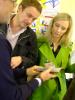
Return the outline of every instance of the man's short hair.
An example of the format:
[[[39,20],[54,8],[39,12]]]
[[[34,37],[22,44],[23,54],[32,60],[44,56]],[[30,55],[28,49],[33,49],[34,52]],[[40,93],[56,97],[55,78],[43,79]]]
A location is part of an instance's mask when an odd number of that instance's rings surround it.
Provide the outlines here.
[[[30,6],[35,7],[41,14],[42,8],[42,7],[38,0],[22,0],[21,4],[19,4],[23,6],[22,7],[24,10],[25,8]]]

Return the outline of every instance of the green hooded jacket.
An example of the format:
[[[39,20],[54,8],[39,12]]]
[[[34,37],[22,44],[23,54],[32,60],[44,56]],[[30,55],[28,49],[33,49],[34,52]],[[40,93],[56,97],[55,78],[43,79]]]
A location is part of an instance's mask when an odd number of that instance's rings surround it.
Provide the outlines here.
[[[55,57],[51,48],[48,41],[46,40],[47,39],[42,37],[38,39],[39,55],[39,65],[44,66],[44,64],[48,61],[54,63],[56,67],[62,67],[64,70],[58,73],[56,78],[54,79],[50,79],[42,84],[41,86],[37,88],[35,92],[34,92],[30,98],[30,100],[63,100],[63,98],[65,94],[67,89],[66,82],[65,74],[65,70],[68,66],[70,51],[71,53],[71,46],[69,46],[69,45],[65,47],[66,46],[62,45],[56,57]]]

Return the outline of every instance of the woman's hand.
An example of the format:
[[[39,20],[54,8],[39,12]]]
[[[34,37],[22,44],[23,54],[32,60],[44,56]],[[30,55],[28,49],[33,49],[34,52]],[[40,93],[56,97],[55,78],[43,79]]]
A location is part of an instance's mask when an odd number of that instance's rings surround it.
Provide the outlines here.
[[[39,77],[44,81],[49,80],[51,78],[55,78],[56,76],[56,74],[54,73],[52,73],[52,68],[48,68],[48,69],[40,73]]]
[[[14,56],[16,57],[11,57],[11,65],[12,69],[14,69],[19,66],[22,62],[22,57],[20,56]]]

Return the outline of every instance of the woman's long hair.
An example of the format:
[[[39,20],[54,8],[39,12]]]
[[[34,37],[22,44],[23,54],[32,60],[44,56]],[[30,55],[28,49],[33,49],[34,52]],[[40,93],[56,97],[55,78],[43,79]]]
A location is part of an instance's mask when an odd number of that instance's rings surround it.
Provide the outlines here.
[[[64,44],[66,45],[69,41],[72,34],[71,35],[72,23],[72,19],[70,15],[66,13],[59,13],[54,17],[53,18],[49,25],[48,24],[48,29],[45,35],[46,35],[46,36],[50,42],[51,44],[52,42],[52,29],[55,22],[61,20],[65,20],[69,21],[69,26],[67,30],[64,35],[60,38],[59,43],[59,45]]]

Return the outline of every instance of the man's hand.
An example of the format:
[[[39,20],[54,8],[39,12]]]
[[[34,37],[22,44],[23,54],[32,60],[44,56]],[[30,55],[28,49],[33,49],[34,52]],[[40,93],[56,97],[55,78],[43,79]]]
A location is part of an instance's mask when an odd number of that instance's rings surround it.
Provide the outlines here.
[[[40,73],[37,69],[40,67],[36,65],[34,65],[34,66],[26,69],[26,73],[28,76],[32,76],[37,75]]]
[[[12,57],[11,60],[11,65],[12,69],[14,69],[19,66],[22,62],[22,60],[21,56],[14,56],[16,57]]]

